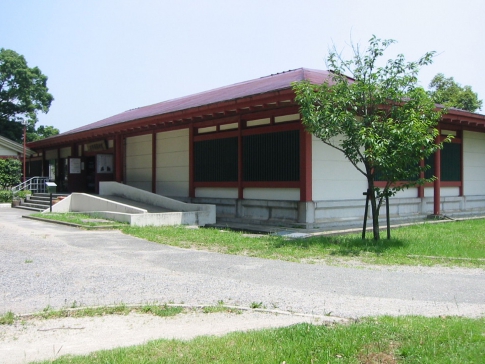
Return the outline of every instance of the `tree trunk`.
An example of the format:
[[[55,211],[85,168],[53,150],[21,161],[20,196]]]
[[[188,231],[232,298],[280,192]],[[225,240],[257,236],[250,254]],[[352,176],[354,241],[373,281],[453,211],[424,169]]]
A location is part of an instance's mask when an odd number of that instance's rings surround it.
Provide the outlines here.
[[[373,179],[369,179],[368,181],[368,185],[370,193],[370,198],[372,214],[373,230],[374,240],[379,240],[380,238],[379,223],[379,210],[377,204],[375,193],[374,183]]]

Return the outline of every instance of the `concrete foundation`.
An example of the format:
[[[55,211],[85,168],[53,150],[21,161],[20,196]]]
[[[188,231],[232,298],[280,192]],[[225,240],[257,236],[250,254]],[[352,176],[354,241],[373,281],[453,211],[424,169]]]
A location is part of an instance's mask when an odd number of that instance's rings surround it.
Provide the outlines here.
[[[365,199],[355,200],[328,200],[307,202],[260,200],[243,200],[223,198],[195,198],[191,201],[204,204],[208,203],[216,205],[218,222],[245,222],[255,224],[282,225],[289,225],[294,224],[311,228],[318,225],[337,226],[353,225],[357,221],[363,221],[365,205]],[[391,198],[389,205],[391,220],[404,220],[424,218],[428,215],[433,213],[433,197],[423,198]],[[455,216],[468,215],[476,213],[480,214],[485,213],[485,196],[441,197],[441,211],[442,215]],[[385,218],[385,203],[380,210],[380,218]],[[371,215],[369,208],[369,220]]]

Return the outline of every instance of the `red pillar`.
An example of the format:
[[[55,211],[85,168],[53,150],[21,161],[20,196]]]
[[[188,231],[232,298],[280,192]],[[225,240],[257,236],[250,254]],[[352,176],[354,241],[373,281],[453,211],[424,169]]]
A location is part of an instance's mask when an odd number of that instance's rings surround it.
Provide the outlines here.
[[[115,180],[120,183],[123,182],[123,144],[122,146],[123,140],[121,134],[117,134],[115,138]]]
[[[26,180],[26,124],[24,124],[23,133],[23,182],[27,181]]]
[[[303,126],[300,129],[300,201],[305,202],[312,201],[312,135],[305,130]]]
[[[157,142],[156,138],[157,136],[156,132],[153,132],[152,135],[152,193],[156,193],[156,156],[157,146]]]
[[[193,124],[190,124],[189,129],[189,197],[194,198],[195,196],[194,175],[194,129]]]
[[[243,123],[239,117],[238,124],[238,199],[241,200],[243,199],[244,193],[242,185],[243,169],[243,148],[242,129]]]
[[[441,151],[442,150],[438,149],[435,154],[435,161],[434,159],[435,165],[434,174],[436,178],[434,182],[434,215],[439,215],[440,213],[440,190],[441,186],[440,182],[441,178]],[[440,136],[436,137],[436,142],[439,143],[440,141]]]

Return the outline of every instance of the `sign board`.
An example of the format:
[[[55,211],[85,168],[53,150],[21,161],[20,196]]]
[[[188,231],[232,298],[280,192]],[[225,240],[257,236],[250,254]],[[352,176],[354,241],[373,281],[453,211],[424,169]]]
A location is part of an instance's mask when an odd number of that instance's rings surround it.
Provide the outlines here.
[[[72,174],[80,174],[81,172],[81,158],[71,158],[69,159],[70,163],[69,168],[69,173]]]
[[[99,141],[97,141],[89,143],[86,144],[86,150],[91,152],[94,151],[106,150],[107,149],[106,144],[107,143],[103,140]]]
[[[97,173],[103,174],[104,173],[113,173],[113,155],[111,154],[99,154],[95,157],[97,157],[96,164]]]
[[[57,187],[56,183],[52,182],[47,182],[45,183],[46,185],[48,194],[49,193],[56,193],[56,187]]]

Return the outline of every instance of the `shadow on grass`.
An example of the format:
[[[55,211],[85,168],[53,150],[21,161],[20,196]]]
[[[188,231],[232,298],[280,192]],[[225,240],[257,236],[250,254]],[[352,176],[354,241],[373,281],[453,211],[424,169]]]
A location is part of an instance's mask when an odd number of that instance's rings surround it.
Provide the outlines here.
[[[398,239],[382,239],[377,241],[373,239],[361,239],[361,237],[355,236],[337,236],[335,237],[314,237],[303,239],[277,239],[279,240],[272,245],[276,248],[293,247],[303,249],[315,249],[324,250],[328,255],[339,256],[358,256],[364,253],[371,253],[376,255],[380,255],[388,251],[396,251],[404,249],[408,244],[408,243]]]

